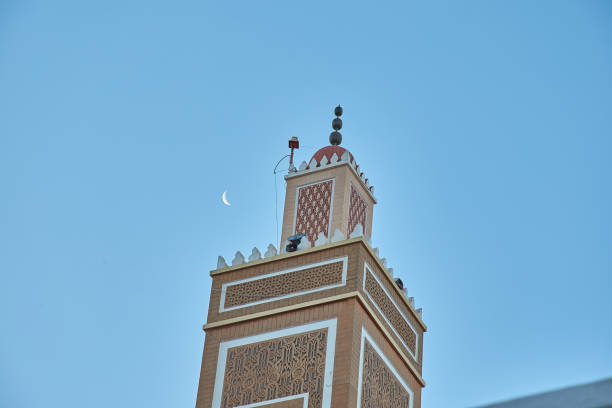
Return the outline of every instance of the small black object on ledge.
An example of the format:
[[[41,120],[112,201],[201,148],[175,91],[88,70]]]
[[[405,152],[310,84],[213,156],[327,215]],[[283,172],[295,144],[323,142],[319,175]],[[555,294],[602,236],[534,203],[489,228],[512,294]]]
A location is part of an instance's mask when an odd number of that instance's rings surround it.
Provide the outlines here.
[[[300,243],[302,238],[307,236],[307,234],[303,233],[302,234],[298,234],[288,237],[289,244],[287,244],[286,249],[287,252],[294,252],[298,249],[297,248]]]

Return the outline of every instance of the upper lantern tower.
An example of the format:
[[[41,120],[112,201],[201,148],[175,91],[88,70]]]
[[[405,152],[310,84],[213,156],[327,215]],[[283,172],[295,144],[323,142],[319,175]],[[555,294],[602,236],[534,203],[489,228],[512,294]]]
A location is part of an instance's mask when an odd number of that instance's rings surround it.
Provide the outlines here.
[[[376,200],[373,193],[374,189],[356,162],[352,153],[340,145],[343,137],[339,131],[342,127],[341,117],[343,110],[341,106],[337,106],[334,111],[336,116],[332,121],[333,130],[329,136],[330,144],[318,150],[306,164],[305,160],[298,168],[292,167],[285,177],[287,183],[281,242],[285,242],[288,237],[297,234],[307,234],[307,239],[302,239],[302,247],[314,246],[331,241],[337,241],[355,235],[364,235],[368,240],[371,236],[373,209]]]

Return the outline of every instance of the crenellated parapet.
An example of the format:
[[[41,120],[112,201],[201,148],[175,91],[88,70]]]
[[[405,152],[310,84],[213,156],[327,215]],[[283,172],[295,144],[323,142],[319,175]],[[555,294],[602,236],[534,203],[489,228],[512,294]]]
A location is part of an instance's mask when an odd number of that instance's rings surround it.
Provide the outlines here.
[[[331,239],[325,238],[322,234],[312,247],[307,240],[302,240],[296,251],[291,253],[297,255],[301,252],[315,248],[325,247],[331,244],[336,244],[350,239],[353,240],[359,238],[363,240],[378,266],[393,284],[397,287],[397,291],[404,299],[409,308],[422,319],[422,308],[416,308],[414,297],[408,296],[408,289],[404,286],[399,287],[397,283],[398,276],[395,276],[394,269],[388,266],[387,258],[381,256],[379,248],[373,247],[370,239],[363,236],[362,232],[364,227],[359,223],[349,238],[344,236],[341,231],[336,230]],[[211,272],[211,274],[216,274],[235,267],[245,268],[259,263],[263,260],[268,260],[273,261],[277,257],[284,255],[290,255],[286,251],[284,247],[279,252],[273,244],[269,244],[263,256],[257,247],[253,247],[248,258],[239,250],[234,254],[230,266],[226,261],[224,257],[219,254],[216,269]]]
[[[371,195],[372,199],[376,202],[374,194],[374,186],[371,185],[363,170],[355,160],[353,155],[347,150],[338,146],[328,146],[320,150],[329,149],[328,154],[316,155],[311,158],[310,162],[302,161],[299,166],[285,176],[286,179],[306,174],[310,174],[325,169],[343,165],[348,165],[359,180],[367,192]],[[337,151],[330,152],[332,149]]]

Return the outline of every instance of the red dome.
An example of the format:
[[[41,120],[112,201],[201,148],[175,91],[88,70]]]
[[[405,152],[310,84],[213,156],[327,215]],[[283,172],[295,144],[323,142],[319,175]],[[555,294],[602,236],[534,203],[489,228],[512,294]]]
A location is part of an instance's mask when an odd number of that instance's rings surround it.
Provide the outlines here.
[[[335,153],[337,156],[337,160],[339,161],[344,153],[347,152],[349,153],[350,161],[354,161],[353,155],[346,149],[337,145],[329,145],[320,149],[315,153],[311,159],[311,163],[314,158],[317,166],[330,163],[332,157]],[[323,160],[323,163],[320,162]]]

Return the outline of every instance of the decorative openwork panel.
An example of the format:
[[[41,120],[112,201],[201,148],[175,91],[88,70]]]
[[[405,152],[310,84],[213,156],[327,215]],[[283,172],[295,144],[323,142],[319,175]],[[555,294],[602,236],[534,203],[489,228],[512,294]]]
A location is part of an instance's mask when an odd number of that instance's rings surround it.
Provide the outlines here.
[[[327,339],[327,331],[325,329],[234,348],[228,350],[222,401],[222,407],[234,407],[278,398],[296,394],[308,393],[309,407],[320,407],[322,399],[324,370]]]
[[[347,236],[351,234],[357,224],[361,223],[364,229],[363,233],[365,234],[366,223],[367,205],[366,201],[360,196],[356,188],[351,184],[350,200],[349,211],[349,219],[348,223]]]
[[[400,339],[415,360],[417,360],[417,334],[404,315],[400,311],[398,307],[369,268],[366,266],[364,269],[364,281],[363,286],[364,290],[370,299],[374,304],[395,333]]]
[[[306,233],[308,239],[313,246],[318,237],[319,233],[323,233],[328,238],[331,214],[333,186],[333,180],[328,180],[322,182],[305,186],[299,188],[297,199],[294,234]]]
[[[228,283],[222,285],[222,290],[220,302],[220,312],[226,311],[300,295],[332,288],[344,285],[346,281],[347,257],[343,257],[324,261],[287,270]]]
[[[360,407],[367,408],[412,408],[411,396],[373,347],[366,339],[364,343],[361,388],[361,402]]]
[[[275,407],[293,407],[296,399],[309,408],[329,408],[331,404],[331,393],[337,318],[325,321],[317,322],[221,343],[213,396],[212,408],[230,408],[253,404]]]

